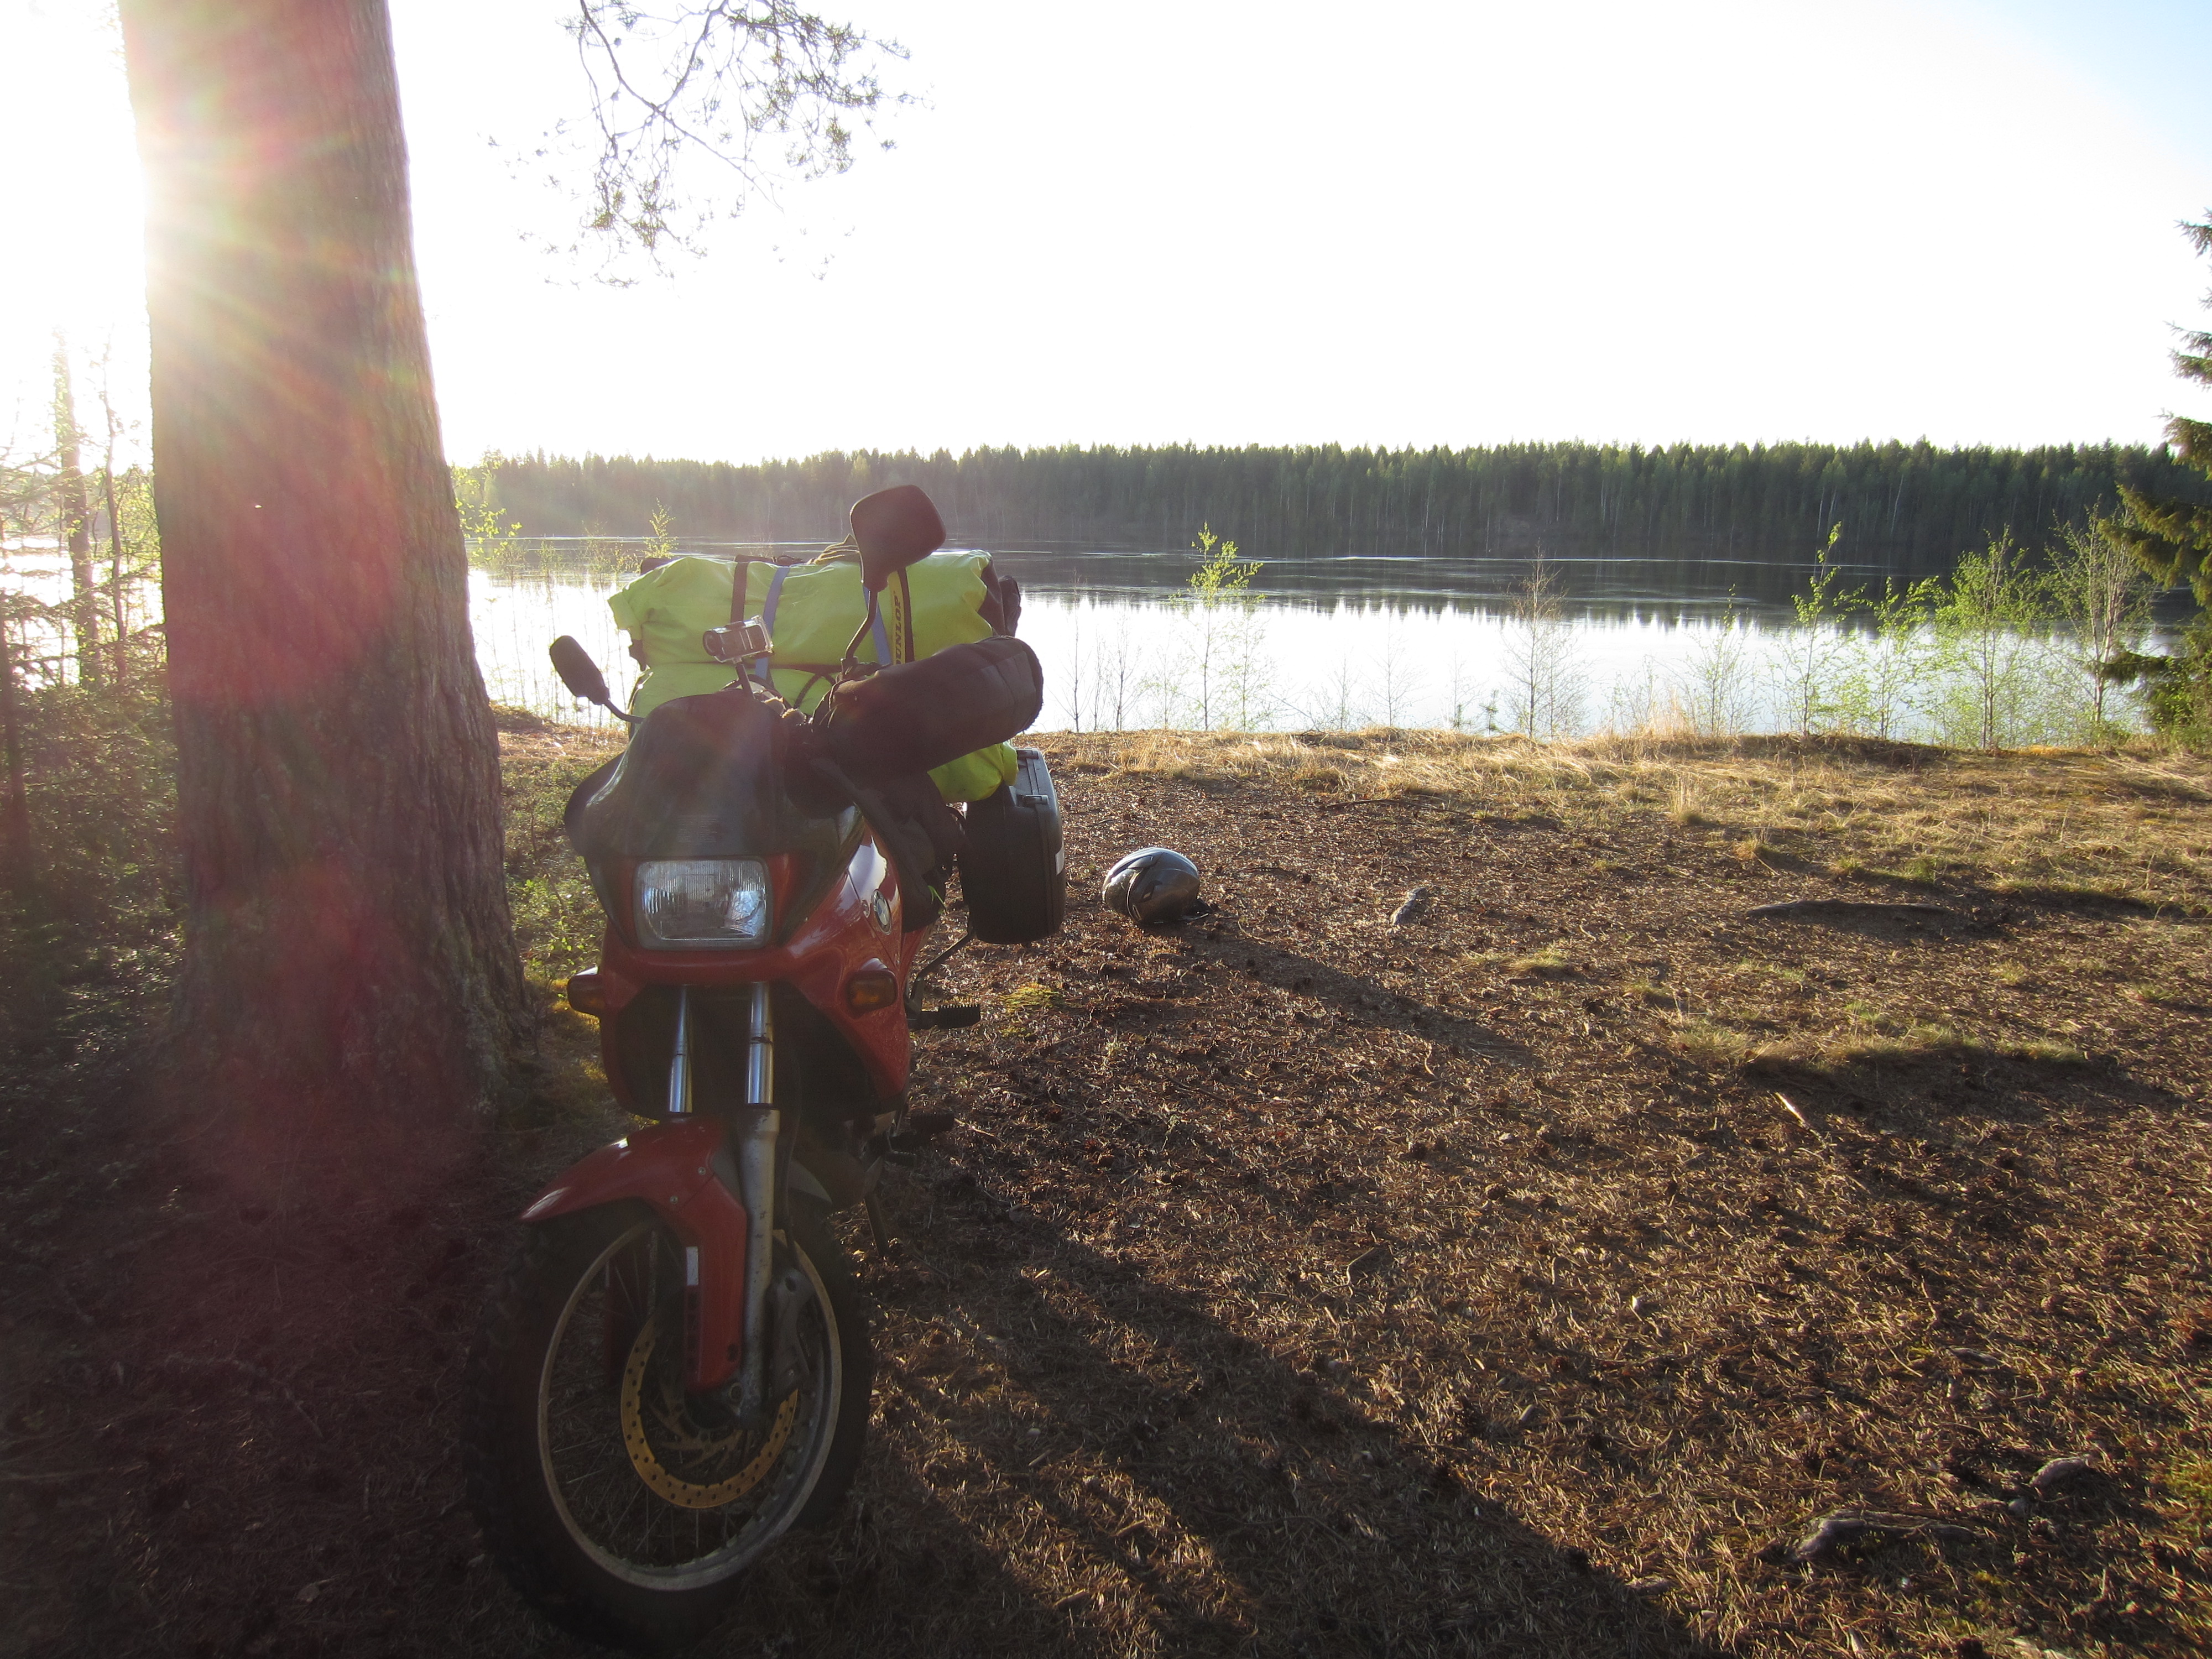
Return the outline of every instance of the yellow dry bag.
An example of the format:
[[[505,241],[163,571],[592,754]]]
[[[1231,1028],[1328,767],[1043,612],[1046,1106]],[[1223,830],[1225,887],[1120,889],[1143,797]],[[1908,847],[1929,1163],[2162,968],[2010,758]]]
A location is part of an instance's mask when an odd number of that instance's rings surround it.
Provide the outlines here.
[[[671,698],[718,692],[736,679],[738,670],[707,657],[700,641],[706,629],[757,615],[766,625],[774,646],[771,659],[753,667],[754,676],[795,706],[810,710],[825,692],[842,654],[866,611],[857,555],[835,549],[811,563],[786,566],[751,561],[740,566],[696,556],[679,557],[641,575],[609,599],[615,620],[631,636],[633,653],[647,669],[631,706],[641,715]],[[1013,630],[1006,589],[992,571],[990,556],[981,552],[936,553],[895,575],[881,596],[878,621],[858,651],[860,659],[890,664],[918,660],[944,648]],[[948,803],[983,799],[1016,775],[1018,760],[1011,745],[1000,743],[939,767],[929,774]],[[744,572],[744,603],[732,610],[733,585],[739,568]]]

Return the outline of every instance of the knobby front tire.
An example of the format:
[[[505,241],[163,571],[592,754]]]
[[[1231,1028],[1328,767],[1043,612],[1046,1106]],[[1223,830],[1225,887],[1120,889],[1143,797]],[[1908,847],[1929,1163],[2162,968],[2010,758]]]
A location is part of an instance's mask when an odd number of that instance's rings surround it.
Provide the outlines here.
[[[813,1203],[787,1199],[775,1271],[796,1268],[811,1291],[797,1318],[801,1374],[766,1423],[744,1431],[714,1402],[688,1400],[681,1391],[683,1249],[644,1206],[614,1204],[532,1226],[485,1315],[470,1362],[463,1449],[468,1493],[492,1560],[526,1597],[555,1622],[589,1639],[642,1651],[662,1651],[696,1642],[726,1613],[742,1590],[744,1573],[787,1531],[818,1525],[833,1516],[857,1469],[867,1419],[872,1357],[850,1267]]]

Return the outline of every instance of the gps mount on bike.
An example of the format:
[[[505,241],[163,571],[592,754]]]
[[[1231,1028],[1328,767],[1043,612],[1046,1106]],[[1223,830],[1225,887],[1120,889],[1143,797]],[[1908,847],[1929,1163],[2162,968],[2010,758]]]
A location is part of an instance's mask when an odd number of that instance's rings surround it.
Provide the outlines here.
[[[714,660],[740,668],[772,653],[772,641],[764,623],[758,617],[705,630],[702,635],[702,648]]]

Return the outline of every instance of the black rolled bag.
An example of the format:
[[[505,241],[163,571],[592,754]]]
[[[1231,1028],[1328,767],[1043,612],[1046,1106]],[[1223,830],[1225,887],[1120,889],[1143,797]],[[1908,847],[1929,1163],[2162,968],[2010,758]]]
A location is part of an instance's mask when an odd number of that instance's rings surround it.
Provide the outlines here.
[[[946,761],[1012,738],[1035,720],[1043,704],[1042,675],[1033,650],[1017,638],[1000,636],[946,648],[917,662],[890,667],[836,690],[820,741],[823,754],[854,785],[866,810],[872,790],[911,780]],[[1066,861],[1057,792],[1040,750],[1018,749],[1016,778],[957,816],[936,805],[934,794],[916,789],[909,812],[893,816],[929,820],[941,871],[957,860],[971,932],[980,942],[1003,945],[1037,943],[1061,931],[1067,903]],[[921,863],[920,843],[908,859]]]
[[[1041,665],[1029,645],[1012,636],[996,636],[948,647],[921,660],[884,668],[866,678],[841,684],[831,695],[823,743],[826,757],[857,782],[926,771],[980,749],[1007,740],[1029,727],[1042,708],[1043,684]]]
[[[964,841],[957,857],[970,930],[979,942],[1004,945],[1036,943],[1058,933],[1065,923],[1067,881],[1061,819],[1054,787],[1043,756],[1035,748],[1020,748],[1016,781],[967,808]]]
[[[1007,635],[949,647],[918,661],[895,665],[838,686],[828,699],[825,723],[808,734],[812,746],[859,803],[900,870],[908,930],[926,925],[940,912],[942,881],[964,848],[969,823],[945,804],[926,775],[930,769],[1024,731],[1042,708],[1042,668],[1028,644]],[[1026,772],[1018,769],[1017,781],[976,805],[986,808],[1018,789]]]
[[[888,668],[836,690],[822,743],[827,757],[855,784],[915,775],[1020,732],[1037,717],[1044,700],[1041,665],[1029,645],[1009,635],[951,647],[920,661]],[[1064,924],[1066,893],[1066,861],[1056,790],[1040,750],[1018,749],[1017,775],[989,796],[969,805],[957,825],[957,859],[971,930],[977,940],[991,944],[1033,944],[1057,933]]]

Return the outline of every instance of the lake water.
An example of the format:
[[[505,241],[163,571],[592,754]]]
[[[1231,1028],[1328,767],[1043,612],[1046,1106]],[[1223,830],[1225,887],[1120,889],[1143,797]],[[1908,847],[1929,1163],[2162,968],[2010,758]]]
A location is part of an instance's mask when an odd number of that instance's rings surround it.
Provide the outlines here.
[[[1525,562],[1372,557],[1267,561],[1253,577],[1251,606],[1217,608],[1209,652],[1206,611],[1180,603],[1195,556],[1113,550],[991,549],[999,568],[1024,585],[1020,634],[1037,652],[1046,671],[1048,729],[1247,725],[1272,729],[1390,725],[1477,729],[1514,724],[1515,681],[1525,678],[1528,629],[1511,617],[1513,593],[1531,574]],[[1580,730],[1664,698],[1721,643],[1739,647],[1746,680],[1771,678],[1768,659],[1796,625],[1788,598],[1801,570],[1772,562],[1688,565],[1625,560],[1579,560],[1549,565],[1559,594],[1557,674],[1580,708],[1565,725]],[[494,697],[545,713],[581,719],[545,661],[544,645],[560,633],[574,634],[606,669],[619,696],[637,678],[605,601],[628,578],[573,550],[558,549],[524,570],[471,572],[471,604],[481,662]],[[1229,707],[1213,692],[1225,663],[1232,673]],[[817,550],[805,547],[744,549],[750,557]],[[1747,710],[1745,729],[1760,729],[1771,716]],[[696,548],[708,556],[732,556],[730,549]],[[1847,584],[1880,575],[1847,572]]]
[[[1040,729],[1189,726],[1311,729],[1386,725],[1480,731],[1528,728],[1549,735],[1641,728],[1753,732],[1790,728],[1791,660],[1809,645],[1789,599],[1813,573],[1808,561],[1672,562],[1580,558],[1547,564],[1558,595],[1553,617],[1532,624],[1516,607],[1532,567],[1510,560],[1362,557],[1268,561],[1253,576],[1250,604],[1206,609],[1180,602],[1195,555],[1066,549],[991,550],[1000,568],[1024,585],[1020,634],[1040,654],[1048,690]],[[479,657],[494,697],[569,720],[606,718],[576,708],[550,672],[544,646],[562,632],[580,639],[625,697],[637,677],[605,600],[627,578],[565,549],[525,569],[472,571],[471,596]],[[1866,633],[1827,626],[1810,645],[1834,672],[1874,647]],[[1937,715],[1899,697],[1888,734],[1930,736]],[[1840,586],[1881,587],[1883,572],[1844,566]],[[2014,734],[2015,742],[2065,738],[2056,730]],[[747,556],[815,550],[744,548]],[[2063,680],[2063,652],[2043,667]],[[730,549],[694,548],[709,556],[733,556]]]
[[[1194,554],[1069,548],[989,550],[1025,592],[1019,633],[1039,653],[1048,680],[1041,729],[1150,727],[1352,728],[1376,725],[1483,731],[1535,728],[1540,736],[1637,728],[1744,732],[1791,729],[1792,663],[1811,649],[1832,674],[1881,666],[1869,635],[1831,625],[1808,635],[1789,602],[1813,573],[1807,560],[1691,562],[1576,557],[1547,565],[1558,597],[1552,616],[1532,625],[1516,603],[1532,571],[1522,561],[1367,556],[1267,561],[1253,576],[1249,603],[1207,609],[1182,602]],[[637,549],[547,542],[523,564],[471,569],[471,610],[480,665],[492,697],[565,720],[609,724],[601,712],[575,704],[551,672],[545,647],[559,634],[574,635],[605,669],[617,696],[626,700],[638,676],[605,605]],[[2009,744],[2076,738],[2081,678],[2057,640],[2022,647],[2040,701],[2005,738]],[[8,547],[0,584],[54,604],[67,598],[67,564],[48,546]],[[1897,692],[1887,716],[1888,736],[1941,736],[1940,687],[1918,684]],[[31,672],[66,673],[67,642],[58,626],[27,630]],[[805,546],[682,549],[716,557],[811,554]],[[158,619],[158,591],[135,592],[133,626]],[[1882,571],[1843,566],[1840,586],[1881,587]]]

